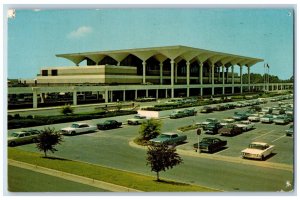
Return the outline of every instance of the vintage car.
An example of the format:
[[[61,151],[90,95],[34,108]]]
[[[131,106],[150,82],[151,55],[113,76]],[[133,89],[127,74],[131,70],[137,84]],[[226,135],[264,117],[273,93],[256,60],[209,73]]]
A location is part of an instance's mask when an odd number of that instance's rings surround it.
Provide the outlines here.
[[[272,108],[270,107],[263,107],[262,110],[262,112],[264,112],[268,114],[271,114],[272,112]]]
[[[233,117],[231,117],[237,121],[246,120],[247,120],[249,115],[245,112],[235,112]]]
[[[222,135],[223,136],[232,136],[236,135],[241,134],[243,130],[242,129],[242,128],[237,126],[234,124],[229,124],[227,125],[226,125],[220,129],[219,128],[218,133]]]
[[[208,125],[210,123],[215,123],[219,122],[219,120],[215,118],[207,118],[206,121],[198,123],[197,121],[196,125],[199,127],[204,127]]]
[[[187,140],[187,136],[185,135],[180,135],[176,133],[170,132],[165,132],[167,133],[163,133],[159,135],[159,136],[155,138],[150,140],[150,142],[154,143],[155,145],[155,143],[162,144],[173,145],[177,144],[182,143],[186,140]]]
[[[200,111],[202,113],[208,113],[213,112],[214,108],[213,110],[213,107],[209,106],[205,106],[201,108]]]
[[[227,108],[225,106],[220,104],[221,105],[217,105],[215,109],[217,111],[223,111]]]
[[[254,114],[249,115],[248,120],[252,122],[259,122],[260,120],[259,114],[258,113],[254,113]]]
[[[214,122],[207,124],[204,128],[203,126],[204,133],[207,134],[218,134],[218,130],[223,126],[219,123],[221,122],[217,122],[215,123]]]
[[[274,119],[273,120],[274,123],[280,125],[284,125],[289,123],[290,121],[288,117],[284,115],[280,115],[278,116]]]
[[[222,120],[220,124],[223,126],[227,126],[226,125],[234,123],[236,121],[232,118],[226,118]]]
[[[242,121],[236,124],[236,126],[242,128],[243,131],[247,131],[253,129],[255,125],[255,124],[247,120],[246,121]]]
[[[285,113],[284,109],[283,109],[279,107],[273,107],[272,110],[272,114],[275,115],[281,115]]]
[[[243,150],[242,149],[241,155],[242,153],[242,158],[249,158],[263,160],[270,155],[271,155],[274,150],[274,145],[270,145],[266,143],[262,142],[252,142],[249,146],[249,147]]]
[[[147,121],[147,120],[146,116],[139,115],[135,115],[134,117],[127,120],[127,123],[130,125],[137,125],[142,123],[146,121]]]
[[[286,132],[286,136],[293,136],[294,132],[294,126],[292,125],[288,126],[290,127],[284,132]]]
[[[260,121],[263,123],[273,123],[274,117],[273,115],[268,114],[264,115],[264,116],[260,118]]]
[[[119,122],[115,120],[106,120],[102,123],[99,123],[97,124],[97,128],[100,130],[104,130],[116,128],[120,127],[122,124],[122,122]]]
[[[97,127],[95,126],[90,125],[86,123],[74,123],[69,127],[68,127],[61,129],[61,133],[64,135],[75,135],[77,134],[90,132],[98,130],[97,129]]]
[[[202,152],[206,152],[210,153],[214,152],[223,148],[227,145],[227,141],[226,140],[222,140],[218,138],[214,137],[205,137],[198,143],[193,144],[194,149],[197,151],[199,145],[199,150]]]
[[[37,142],[39,133],[41,133],[37,130],[29,130],[25,131],[14,132],[10,135],[8,137],[8,146],[14,146],[22,144],[32,143],[33,142]]]
[[[171,113],[169,117],[171,118],[169,119],[174,119],[186,117],[187,116],[185,112],[184,114],[184,112],[180,110],[181,111],[176,111],[172,113]]]
[[[182,111],[184,112],[186,116],[194,116],[198,113],[197,112],[194,108],[192,109],[186,109]]]

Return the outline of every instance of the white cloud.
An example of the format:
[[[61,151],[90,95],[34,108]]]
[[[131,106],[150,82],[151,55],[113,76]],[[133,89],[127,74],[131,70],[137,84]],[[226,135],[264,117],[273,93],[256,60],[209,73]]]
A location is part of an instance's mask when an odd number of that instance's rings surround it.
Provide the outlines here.
[[[90,33],[92,32],[92,28],[87,26],[82,26],[77,29],[73,31],[68,34],[68,38],[75,39],[79,38],[84,37]]]
[[[41,11],[41,9],[33,9],[33,11],[37,12]]]

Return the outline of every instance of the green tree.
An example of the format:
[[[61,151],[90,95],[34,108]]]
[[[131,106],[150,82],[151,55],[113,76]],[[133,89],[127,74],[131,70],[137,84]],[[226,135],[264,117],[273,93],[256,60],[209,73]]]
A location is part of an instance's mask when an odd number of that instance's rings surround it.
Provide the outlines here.
[[[65,115],[72,114],[73,114],[74,110],[70,105],[66,105],[62,107],[61,112],[61,113]]]
[[[156,173],[157,182],[158,181],[160,181],[159,176],[159,172],[164,171],[167,169],[173,168],[174,166],[178,165],[183,162],[182,158],[180,157],[178,153],[176,153],[176,149],[172,147],[168,147],[167,145],[163,144],[158,144],[160,145],[156,145],[152,146],[153,145],[148,146],[147,157],[147,165],[151,165],[151,171],[157,172]]]
[[[161,128],[162,124],[161,120],[155,119],[152,118],[142,123],[140,127],[139,132],[140,135],[142,140],[147,140],[147,141],[156,137],[161,133]]]
[[[47,127],[43,129],[45,130],[41,130],[39,135],[38,138],[38,142],[36,143],[37,147],[39,150],[44,152],[46,158],[47,156],[47,151],[51,151],[53,153],[58,150],[55,147],[56,145],[61,143],[62,141],[62,137],[60,133],[53,128]]]

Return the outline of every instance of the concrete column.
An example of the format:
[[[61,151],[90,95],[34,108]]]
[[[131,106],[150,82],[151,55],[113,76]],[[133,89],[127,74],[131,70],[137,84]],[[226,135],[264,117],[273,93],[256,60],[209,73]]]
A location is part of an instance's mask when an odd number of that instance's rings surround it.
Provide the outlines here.
[[[158,99],[159,94],[159,90],[157,88],[156,90],[156,98]]]
[[[160,84],[163,84],[163,64],[161,61],[160,66]]]
[[[211,81],[212,87],[212,95],[214,95],[214,77],[215,79],[214,74],[214,64],[213,62],[211,66],[211,70],[212,74],[211,72],[212,78],[212,83]]]
[[[178,67],[177,63],[174,63],[174,71],[175,81],[176,85],[178,81],[178,73],[177,69]]]
[[[105,97],[105,103],[108,103],[108,90],[105,90],[104,99]]]
[[[277,82],[277,90],[278,92],[278,88],[279,86]]]
[[[77,105],[77,92],[75,89],[73,92],[73,105]]]
[[[123,90],[123,101],[126,101],[126,90]]]
[[[146,97],[148,97],[148,89],[146,89]]]
[[[135,90],[135,99],[137,99],[137,90]]]
[[[168,89],[165,89],[165,98],[168,98]]]
[[[188,60],[186,63],[187,70],[186,68],[186,83],[188,87],[190,84],[190,63]]]
[[[222,86],[223,84],[222,89],[222,93],[224,96],[225,92],[225,76],[224,69],[224,65],[222,65]]]
[[[203,96],[203,89],[201,85],[200,92],[200,96]]]
[[[250,92],[251,87],[250,84],[251,84],[250,81],[250,67],[249,66],[247,67],[248,73],[248,91]]]
[[[44,103],[45,101],[45,93],[40,93],[41,103]]]
[[[37,93],[37,92],[35,89],[33,92],[33,108],[37,108],[38,106]]]
[[[240,85],[241,83],[240,90],[241,95],[243,92],[243,88],[242,83],[243,85],[242,72],[242,66],[240,66]]]
[[[234,94],[234,66],[231,66],[232,80],[232,94]]]
[[[174,98],[174,60],[172,60],[170,61],[171,65],[171,98]]]
[[[144,61],[142,62],[143,68],[143,82],[145,85],[146,81],[146,62]]]
[[[200,79],[199,82],[202,86],[203,84],[203,64],[201,61],[200,66],[199,79]]]

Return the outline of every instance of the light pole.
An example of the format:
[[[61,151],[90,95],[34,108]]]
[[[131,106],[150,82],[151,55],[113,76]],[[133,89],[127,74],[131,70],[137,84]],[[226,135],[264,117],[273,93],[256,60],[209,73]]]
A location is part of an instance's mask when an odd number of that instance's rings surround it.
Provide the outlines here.
[[[196,133],[198,136],[198,141],[197,145],[198,143],[197,147],[198,145],[197,149],[198,153],[202,153],[200,151],[200,143],[199,145],[200,141],[201,129],[202,128],[198,128],[196,132]]]

